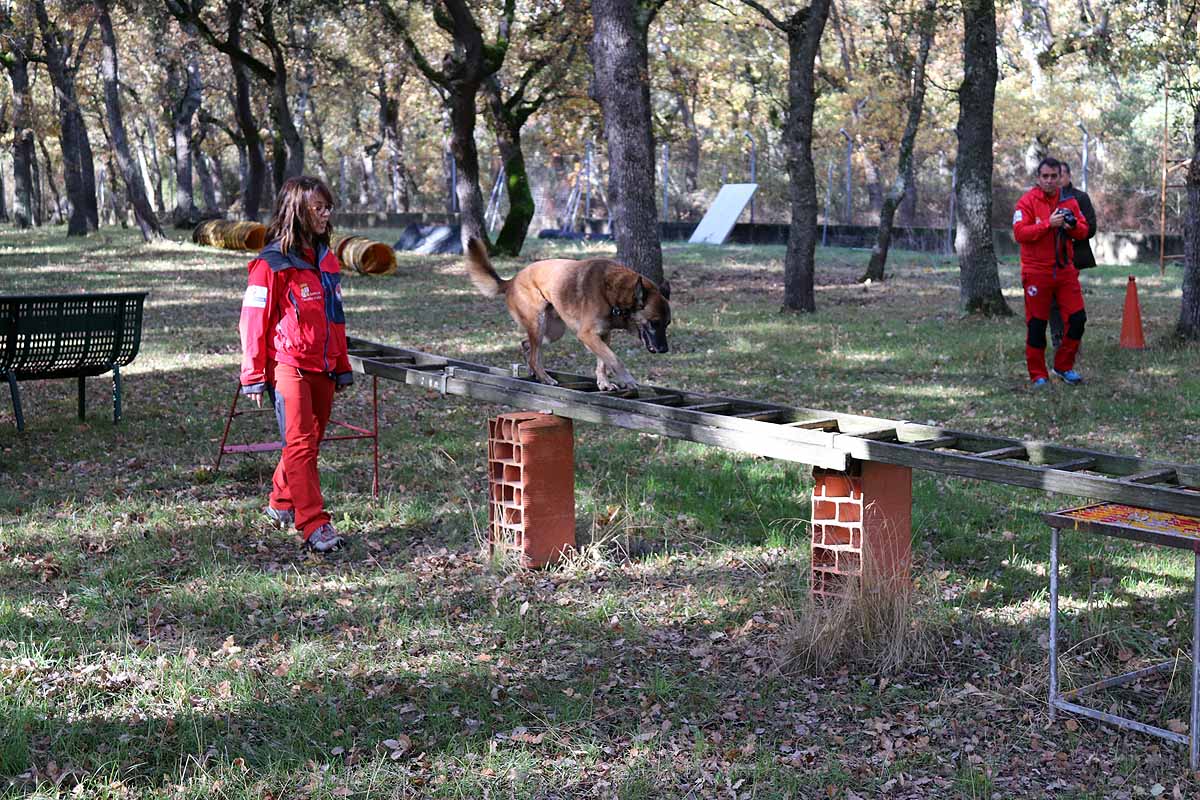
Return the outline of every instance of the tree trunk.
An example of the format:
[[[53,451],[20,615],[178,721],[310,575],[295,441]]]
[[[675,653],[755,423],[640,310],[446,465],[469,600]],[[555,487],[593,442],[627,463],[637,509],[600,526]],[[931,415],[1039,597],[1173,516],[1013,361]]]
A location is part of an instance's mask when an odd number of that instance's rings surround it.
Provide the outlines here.
[[[496,240],[495,247],[497,253],[514,257],[519,256],[536,210],[522,149],[520,127],[510,130],[499,130],[497,141],[504,167],[506,189],[509,196],[509,210]]]
[[[103,79],[105,105],[109,131],[119,168],[127,190],[127,194],[133,206],[136,221],[146,243],[164,238],[158,220],[143,191],[143,181],[131,154],[125,129],[119,94],[120,85],[117,46],[109,9],[109,0],[97,0],[96,5],[102,43],[101,71]]]
[[[30,156],[29,160],[31,179],[31,206],[33,218],[33,224],[39,226],[45,224],[47,218],[42,183],[41,169],[36,154],[36,147],[40,142],[34,135],[31,128],[29,134]]]
[[[273,4],[266,4],[260,30],[271,54],[272,68],[271,92],[269,106],[274,121],[275,139],[275,182],[277,190],[286,179],[303,175],[305,166],[305,154],[304,141],[297,127],[289,106],[288,85],[288,70],[283,47],[277,38],[273,20]]]
[[[193,118],[202,101],[202,84],[199,72],[198,58],[194,52],[190,52],[183,78],[182,94],[176,99],[172,112],[172,130],[175,160],[175,175],[176,179],[175,206],[172,216],[173,224],[177,227],[192,228],[199,222],[199,216],[193,198],[193,179],[192,130]]]
[[[401,179],[398,161],[399,109],[398,103],[389,93],[387,70],[382,67],[377,72],[376,79],[378,111],[377,118],[381,144],[385,154],[385,167],[389,182],[389,190],[386,206],[388,212],[398,211],[400,207]]]
[[[349,195],[349,189],[347,176],[348,170],[347,163],[348,159],[343,151],[338,151],[338,168],[337,195],[341,197],[344,202],[348,201]]]
[[[33,173],[35,158],[32,124],[32,98],[30,92],[27,49],[18,45],[11,47],[8,58],[2,60],[10,77],[13,100],[12,126],[13,130],[13,182],[14,186],[13,219],[19,228],[30,228],[34,223],[34,184]]]
[[[655,176],[655,156],[651,120],[647,33],[659,5],[652,0],[593,0],[592,9],[594,27],[591,53],[594,70],[593,92],[602,109],[609,161],[609,209],[618,258],[625,265],[659,284],[663,279],[662,252],[658,233]]]
[[[537,106],[514,110],[505,105],[501,84],[495,75],[483,85],[504,170],[505,186],[509,196],[509,210],[495,243],[495,253],[514,257],[519,256],[536,210],[522,149],[521,130]]]
[[[85,212],[88,222],[89,230],[96,230],[99,226],[99,216],[94,161],[94,155],[91,147],[84,117],[77,104],[75,108],[76,124],[75,128],[78,138],[78,147],[80,152],[81,174],[85,207]]]
[[[456,164],[456,181],[454,189],[458,201],[461,229],[461,240],[465,251],[468,239],[475,238],[485,242],[489,240],[484,227],[484,207],[479,182],[479,170],[478,153],[475,141],[476,113],[475,109],[477,86],[470,91],[463,90],[450,93],[449,107],[451,127],[450,150]]]
[[[90,203],[86,195],[86,184],[84,176],[84,154],[80,144],[86,139],[86,130],[79,130],[83,121],[79,109],[75,84],[75,75],[70,65],[70,53],[65,49],[58,28],[49,21],[44,0],[35,0],[34,7],[41,33],[46,64],[57,101],[60,126],[60,144],[63,158],[64,180],[70,206],[68,236],[85,236],[96,227],[91,224],[89,210],[95,207],[94,174],[92,179],[93,195]]]
[[[921,23],[917,57],[913,67],[910,96],[908,102],[906,127],[900,141],[896,179],[882,203],[877,237],[867,269],[861,280],[882,281],[885,276],[885,267],[890,244],[895,213],[909,191],[909,183],[913,170],[913,152],[923,110],[925,91],[925,70],[936,27],[936,0],[927,0]]]
[[[872,157],[869,145],[864,145],[859,151],[864,166],[865,186],[867,191],[869,212],[880,213],[884,202],[884,195],[878,160]],[[881,148],[881,158],[883,153]]]
[[[142,131],[143,151],[147,153],[148,167],[147,173],[150,179],[150,186],[154,199],[154,203],[157,213],[164,217],[166,212],[163,190],[163,173],[157,145],[157,124],[152,114],[146,114]]]
[[[229,60],[234,77],[235,89],[234,109],[239,131],[243,140],[246,163],[242,191],[242,215],[244,219],[258,221],[261,215],[262,193],[267,175],[266,161],[263,157],[262,142],[258,125],[253,113],[249,70],[235,55],[230,55]],[[239,48],[244,7],[240,2],[230,2],[227,7],[228,39],[234,48]]]
[[[201,119],[190,146],[190,151],[193,155],[193,161],[200,183],[204,209],[203,216],[210,216],[218,211],[217,193],[212,172],[209,168],[202,144],[208,136],[208,125]]]
[[[789,182],[791,217],[784,268],[784,297],[783,310],[805,312],[816,311],[814,283],[817,230],[817,213],[816,178],[811,149],[815,94],[814,67],[830,6],[830,0],[813,0],[811,5],[798,11],[788,20],[786,30],[789,54],[788,75],[788,107],[784,133]]]
[[[959,92],[960,112],[956,130],[958,143],[957,164],[957,224],[956,247],[959,257],[961,303],[966,312],[1007,316],[1013,313],[1002,296],[992,233],[992,195],[994,98],[998,73],[996,52],[997,38],[994,0],[963,0],[964,37],[963,42],[964,77]]]
[[[359,205],[361,210],[365,212],[373,211],[376,204],[375,199],[378,193],[374,159],[381,146],[377,141],[363,148],[360,161],[362,177],[359,186]]]
[[[54,177],[53,167],[50,155],[43,139],[39,139],[37,143],[41,150],[44,165],[42,173],[53,200],[52,211],[48,215],[50,224],[60,224],[63,220],[63,201]],[[68,230],[68,235],[86,235],[86,227],[82,234],[72,234]],[[85,218],[81,213],[80,217],[86,226]],[[72,211],[72,220],[75,213]]]
[[[912,227],[916,225],[919,193],[919,188],[916,178],[916,160],[915,156],[908,162],[908,172],[905,179],[906,189],[904,196],[899,208],[900,224],[905,227]]]
[[[128,206],[127,195],[122,192],[118,179],[119,171],[113,161],[110,149],[107,159],[107,171],[112,207],[116,223],[123,229],[128,229]]]
[[[698,182],[700,159],[700,147],[699,130],[695,117],[694,108],[698,94],[696,81],[681,70],[673,70],[676,82],[685,90],[674,92],[676,107],[686,134],[684,138],[684,161],[683,166],[684,180],[683,184],[684,192],[691,195],[698,190]],[[691,205],[691,197],[688,198],[689,214],[692,210]]]
[[[1187,341],[1200,341],[1200,100],[1193,100],[1193,154],[1185,179],[1187,196],[1186,217],[1184,223],[1184,253],[1181,313],[1175,332],[1177,337]]]
[[[205,154],[204,159],[213,177],[213,187],[216,204],[214,210],[219,211],[223,210],[227,205],[224,187],[230,183],[227,180],[222,159],[218,157],[214,158]]]
[[[104,177],[108,182],[108,186],[113,222],[120,225],[122,229],[128,229],[128,204],[126,196],[122,193],[118,177],[119,171],[113,160],[114,149],[111,134],[102,119],[101,130],[105,138],[106,145],[105,150]]]

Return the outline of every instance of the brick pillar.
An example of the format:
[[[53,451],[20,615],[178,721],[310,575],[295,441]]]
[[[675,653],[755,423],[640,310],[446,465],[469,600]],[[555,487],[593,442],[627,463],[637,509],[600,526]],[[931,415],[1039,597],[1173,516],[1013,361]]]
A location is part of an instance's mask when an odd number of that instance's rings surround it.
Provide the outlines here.
[[[812,497],[811,590],[816,598],[845,598],[848,580],[858,579],[865,589],[896,587],[909,582],[911,566],[911,521],[912,485],[910,468],[873,462],[852,461],[846,473],[814,467],[814,487]]]
[[[548,414],[520,412],[498,416],[488,422],[489,526],[489,545],[492,550],[497,546],[515,551],[524,567],[537,567],[556,562],[566,550],[575,547],[573,429],[572,420]]]

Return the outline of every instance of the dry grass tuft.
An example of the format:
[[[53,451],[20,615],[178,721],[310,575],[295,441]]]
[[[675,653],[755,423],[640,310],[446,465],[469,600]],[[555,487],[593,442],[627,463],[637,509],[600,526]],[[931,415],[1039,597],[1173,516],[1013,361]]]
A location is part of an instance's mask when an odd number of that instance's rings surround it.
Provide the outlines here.
[[[894,590],[863,586],[859,581],[850,581],[846,587],[846,599],[841,602],[804,593],[792,605],[791,618],[786,621],[776,643],[776,667],[781,674],[825,674],[843,667],[866,668],[880,675],[895,674],[916,665],[942,660],[945,655],[946,628],[937,617],[933,602],[934,595],[927,587],[901,586]]]

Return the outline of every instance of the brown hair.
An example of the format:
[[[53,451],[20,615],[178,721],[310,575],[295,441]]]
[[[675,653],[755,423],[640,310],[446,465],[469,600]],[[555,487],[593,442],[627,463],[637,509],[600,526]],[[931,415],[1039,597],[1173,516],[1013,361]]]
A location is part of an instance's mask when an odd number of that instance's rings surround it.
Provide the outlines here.
[[[319,198],[332,208],[334,204],[332,193],[322,180],[310,176],[300,176],[287,179],[278,192],[272,217],[267,232],[267,242],[278,241],[282,252],[286,254],[295,246],[306,245],[316,248],[318,244],[328,247],[333,227],[331,220],[322,235],[315,234],[317,220],[311,208],[312,202]]]

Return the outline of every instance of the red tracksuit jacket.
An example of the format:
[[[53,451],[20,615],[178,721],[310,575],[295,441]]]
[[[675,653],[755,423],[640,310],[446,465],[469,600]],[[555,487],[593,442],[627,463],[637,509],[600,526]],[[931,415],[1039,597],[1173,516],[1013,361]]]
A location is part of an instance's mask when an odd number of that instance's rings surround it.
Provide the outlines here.
[[[340,265],[335,255],[326,247],[320,246],[315,256],[319,268],[294,250],[287,254],[282,253],[278,242],[272,242],[248,265],[249,279],[242,306],[239,328],[242,345],[241,385],[243,393],[260,393],[273,379],[275,363],[289,365],[305,371],[329,373],[340,385],[352,384],[353,376],[348,358],[340,281]]]
[[[1020,262],[1023,273],[1040,271],[1051,272],[1057,266],[1073,266],[1073,245],[1069,239],[1083,240],[1088,234],[1087,222],[1074,197],[1062,199],[1059,191],[1049,198],[1036,186],[1021,197],[1016,206],[1013,218],[1013,236],[1020,246]],[[1073,212],[1077,221],[1073,228],[1061,228],[1065,232],[1063,252],[1058,253],[1057,263],[1055,251],[1059,238],[1047,220],[1057,208],[1067,208]]]

